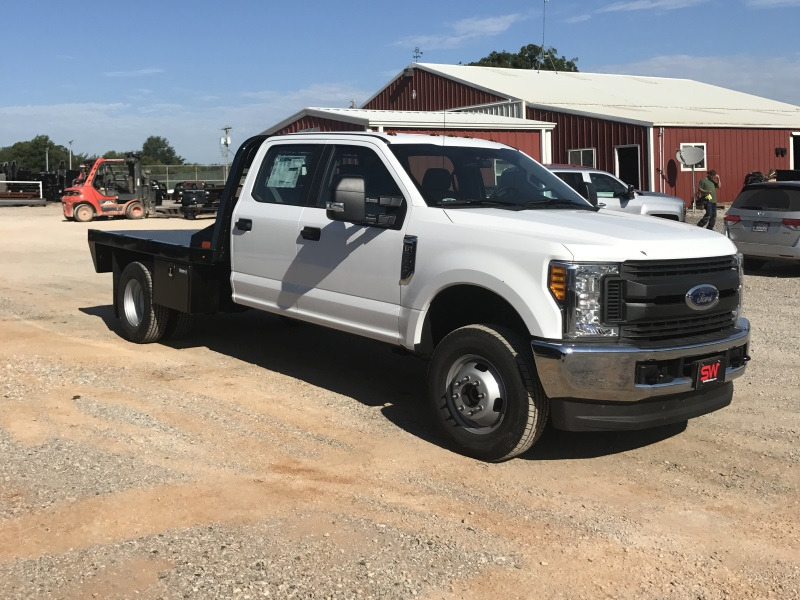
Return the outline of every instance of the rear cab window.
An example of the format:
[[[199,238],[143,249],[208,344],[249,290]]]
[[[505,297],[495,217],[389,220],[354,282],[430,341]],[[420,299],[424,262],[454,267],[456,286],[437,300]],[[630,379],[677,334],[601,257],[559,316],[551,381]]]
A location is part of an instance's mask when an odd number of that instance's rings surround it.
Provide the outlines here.
[[[743,189],[732,204],[731,208],[743,210],[774,211],[800,212],[800,188],[786,188],[769,186],[751,189]]]

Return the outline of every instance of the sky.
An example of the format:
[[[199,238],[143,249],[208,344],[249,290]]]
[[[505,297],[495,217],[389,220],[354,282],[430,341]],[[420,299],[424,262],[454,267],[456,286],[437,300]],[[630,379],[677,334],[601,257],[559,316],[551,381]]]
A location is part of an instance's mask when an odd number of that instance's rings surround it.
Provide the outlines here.
[[[415,60],[415,48],[420,52],[419,62],[453,64],[473,62],[494,51],[516,52],[529,43],[551,47],[567,58],[576,58],[579,71],[692,79],[800,106],[800,49],[797,32],[800,21],[800,0],[532,0],[507,3],[467,0],[296,0],[292,2],[267,0],[146,0],[92,4],[45,0],[3,0],[3,75],[0,90],[0,148],[45,134],[55,143],[90,156],[140,149],[148,136],[163,136],[187,162],[224,163],[223,128],[230,127],[230,159],[241,142],[309,106],[336,107],[360,106]]]

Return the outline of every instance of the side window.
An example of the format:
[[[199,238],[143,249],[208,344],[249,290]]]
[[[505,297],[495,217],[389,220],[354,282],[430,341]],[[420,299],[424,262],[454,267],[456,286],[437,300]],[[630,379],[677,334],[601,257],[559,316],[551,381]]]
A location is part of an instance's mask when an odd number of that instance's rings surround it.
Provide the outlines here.
[[[577,172],[557,172],[555,174],[572,188],[577,191],[582,192],[582,188],[583,178],[581,173]]]
[[[614,178],[600,173],[590,173],[590,179],[597,191],[598,197],[613,197],[620,194],[624,194],[627,192],[627,188]]]
[[[406,210],[404,198],[393,176],[377,154],[370,148],[359,146],[347,146],[339,145],[334,148],[323,179],[319,200],[316,205],[321,208],[325,208],[328,201],[332,199],[334,186],[339,178],[345,176],[358,176],[364,178],[366,197],[366,211],[368,223],[399,227]]]
[[[312,183],[317,169],[324,145],[280,145],[270,148],[260,168],[253,190],[253,198],[259,202],[303,206],[308,205]]]

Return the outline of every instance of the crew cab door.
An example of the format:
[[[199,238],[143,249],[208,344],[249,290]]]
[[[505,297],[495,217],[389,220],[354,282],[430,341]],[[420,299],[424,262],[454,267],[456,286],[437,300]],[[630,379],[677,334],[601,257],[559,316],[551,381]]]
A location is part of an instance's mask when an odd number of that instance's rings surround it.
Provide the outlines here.
[[[324,143],[308,144],[272,144],[259,163],[258,157],[251,168],[258,170],[254,180],[248,177],[232,215],[231,230],[231,280],[234,302],[274,312],[294,313],[302,291],[292,281],[296,268],[296,259],[300,235],[299,218],[308,203],[317,201],[318,173],[325,147]]]
[[[382,157],[369,143],[338,144],[332,147],[321,180],[317,204],[303,210],[299,222],[300,233],[298,254],[290,274],[290,280],[299,294],[298,315],[302,318],[376,339],[399,343],[400,277],[407,202],[396,179]],[[372,218],[379,214],[391,217],[392,225],[358,224],[330,220],[326,215],[326,203],[331,199],[335,182],[344,175],[363,176]]]

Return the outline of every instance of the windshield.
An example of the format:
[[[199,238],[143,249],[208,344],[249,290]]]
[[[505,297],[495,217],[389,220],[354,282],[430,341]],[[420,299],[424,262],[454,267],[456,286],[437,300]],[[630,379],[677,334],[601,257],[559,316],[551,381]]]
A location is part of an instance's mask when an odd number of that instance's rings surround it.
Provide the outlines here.
[[[428,205],[464,208],[479,206],[497,206],[510,209],[559,208],[597,210],[590,203],[548,170],[520,151],[508,148],[493,148],[462,146],[449,146],[434,144],[392,144],[390,148],[413,180]]]

